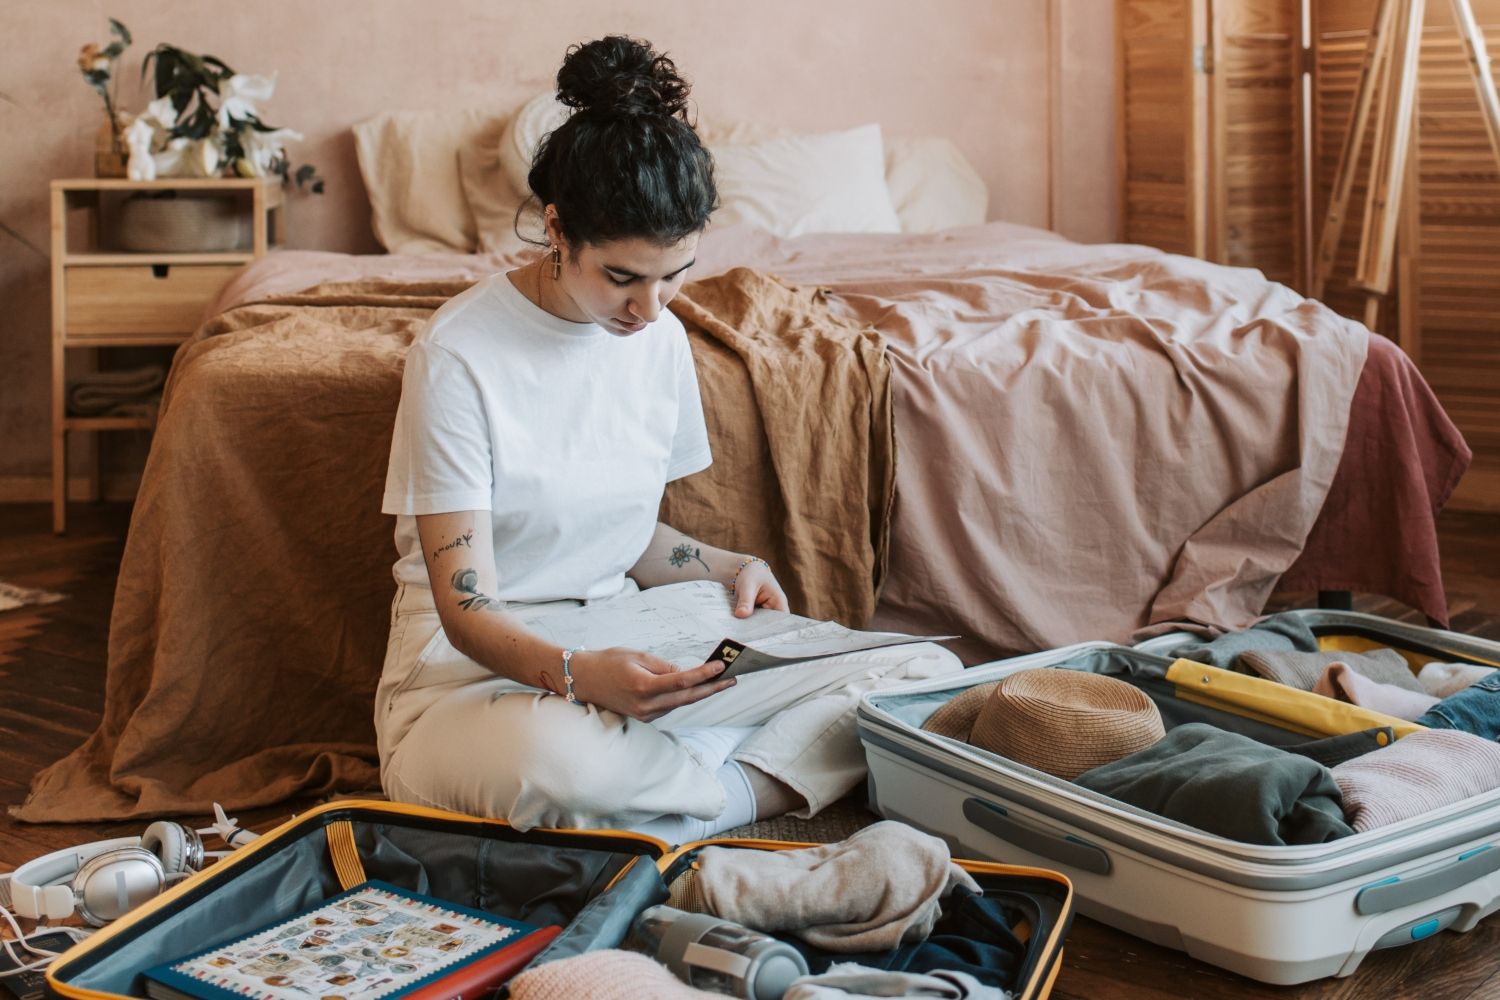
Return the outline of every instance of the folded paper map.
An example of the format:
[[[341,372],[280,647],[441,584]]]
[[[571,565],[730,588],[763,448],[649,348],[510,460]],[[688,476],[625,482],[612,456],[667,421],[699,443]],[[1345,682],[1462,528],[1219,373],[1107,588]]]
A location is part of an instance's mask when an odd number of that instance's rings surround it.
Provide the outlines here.
[[[726,660],[725,678],[856,651],[895,645],[950,639],[956,636],[925,636],[854,630],[832,621],[819,621],[787,612],[759,608],[748,618],[735,618],[732,597],[726,588],[715,582],[700,581],[656,587],[640,593],[566,611],[510,609],[530,630],[561,646],[594,649],[625,647],[645,651],[684,668],[697,666],[710,659]]]

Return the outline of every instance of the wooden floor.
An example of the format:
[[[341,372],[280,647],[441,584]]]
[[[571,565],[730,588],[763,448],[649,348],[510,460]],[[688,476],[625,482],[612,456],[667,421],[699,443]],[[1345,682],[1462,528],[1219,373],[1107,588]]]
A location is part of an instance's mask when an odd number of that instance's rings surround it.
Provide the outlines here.
[[[95,728],[103,708],[108,617],[129,511],[123,505],[76,506],[70,510],[70,534],[62,539],[50,534],[50,509],[40,505],[0,505],[0,581],[66,592],[70,599],[57,604],[0,613],[0,806],[21,802],[33,774],[82,742]],[[1500,917],[1494,917],[1464,936],[1446,932],[1420,945],[1372,954],[1354,976],[1287,988],[1266,987],[1084,919],[1076,919],[1068,939],[1063,970],[1052,995],[1060,1000],[1157,1000],[1161,998],[1325,998],[1406,997],[1439,1000],[1500,998]],[[1441,522],[1445,575],[1455,629],[1500,640],[1500,516],[1445,514]],[[138,834],[140,824],[30,826],[20,824],[0,815],[0,872],[44,852],[85,841]],[[240,816],[250,828],[265,830],[307,803],[292,803]],[[1391,602],[1361,597],[1357,609],[1420,622],[1420,617]],[[1279,595],[1278,606],[1308,605],[1312,595]]]

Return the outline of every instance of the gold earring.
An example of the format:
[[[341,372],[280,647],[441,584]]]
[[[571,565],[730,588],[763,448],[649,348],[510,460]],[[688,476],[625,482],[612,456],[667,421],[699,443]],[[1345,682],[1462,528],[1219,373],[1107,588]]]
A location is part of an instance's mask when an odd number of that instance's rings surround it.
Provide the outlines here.
[[[560,277],[561,269],[561,258],[560,247],[554,244],[550,249],[550,257],[551,278],[555,280]]]

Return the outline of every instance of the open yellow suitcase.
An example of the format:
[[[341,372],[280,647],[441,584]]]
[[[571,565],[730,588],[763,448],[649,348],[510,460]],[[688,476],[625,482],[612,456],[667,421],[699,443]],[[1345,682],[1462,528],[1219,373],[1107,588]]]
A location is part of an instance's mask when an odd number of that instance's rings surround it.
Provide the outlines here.
[[[139,973],[144,968],[283,919],[366,879],[375,878],[431,896],[535,924],[558,924],[563,931],[532,965],[619,945],[638,912],[668,898],[667,885],[708,845],[770,850],[809,846],[775,841],[714,840],[672,849],[654,838],[620,831],[534,830],[522,834],[501,822],[386,802],[347,800],[323,805],[293,818],[265,836],[130,913],[64,954],[48,969],[47,984],[56,994],[78,1000],[106,1000],[145,995]],[[1073,914],[1072,884],[1056,871],[974,861],[958,861],[989,895],[1002,895],[1015,932],[1026,942],[1026,953],[1013,991],[1018,1000],[1036,1000],[1048,996],[1061,965],[1062,945]]]

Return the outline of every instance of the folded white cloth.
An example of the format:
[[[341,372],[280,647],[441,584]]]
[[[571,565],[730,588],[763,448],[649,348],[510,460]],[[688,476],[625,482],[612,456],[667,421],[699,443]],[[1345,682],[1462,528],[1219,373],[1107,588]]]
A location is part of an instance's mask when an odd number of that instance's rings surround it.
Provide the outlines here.
[[[1360,706],[1403,720],[1415,721],[1441,700],[1423,692],[1372,680],[1341,662],[1330,663],[1312,689],[1313,693]]]
[[[866,967],[853,963],[835,963],[823,974],[796,979],[783,996],[783,1000],[861,1000],[865,998],[914,997],[942,998],[946,1000],[1009,1000],[1010,994],[996,987],[985,985],[967,973],[938,969],[927,973],[897,972]]]
[[[1451,663],[1431,662],[1424,665],[1419,672],[1417,679],[1426,693],[1439,699],[1447,698],[1470,686],[1493,673],[1494,668],[1465,663]]]
[[[1403,737],[1392,744],[1334,767],[1331,772],[1342,794],[1346,819],[1357,832],[1364,832],[1414,817],[1500,786],[1500,744],[1458,730],[1426,729]]]
[[[707,912],[763,931],[789,933],[825,950],[844,952],[882,951],[928,937],[940,913],[939,900],[960,883],[976,893],[982,892],[970,875],[952,863],[946,843],[900,822],[884,821],[862,829],[843,841],[800,850],[762,851],[706,847],[698,857],[697,887]]]

